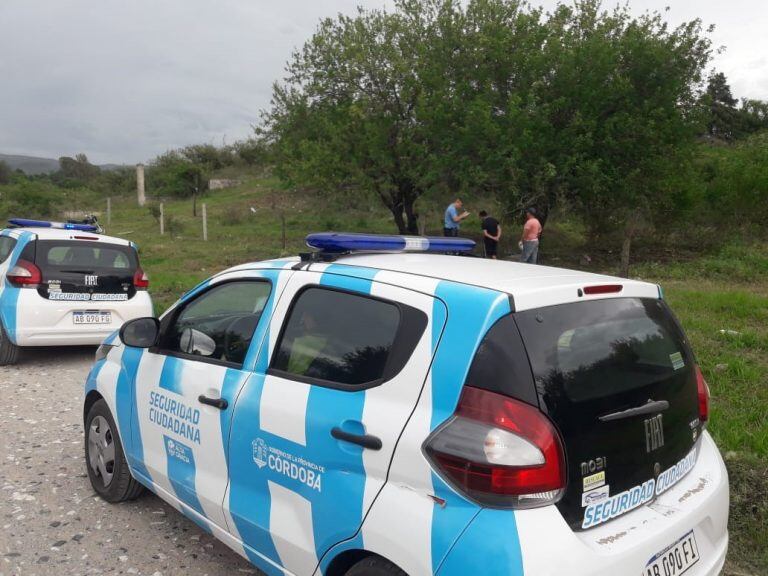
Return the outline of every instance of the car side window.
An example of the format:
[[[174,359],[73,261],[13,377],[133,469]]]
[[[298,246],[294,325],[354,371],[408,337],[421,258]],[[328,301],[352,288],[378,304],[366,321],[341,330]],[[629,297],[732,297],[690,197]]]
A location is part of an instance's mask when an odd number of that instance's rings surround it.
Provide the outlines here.
[[[420,311],[384,300],[342,291],[311,286],[300,293],[290,309],[272,361],[271,369],[289,377],[308,382],[324,381],[327,385],[339,385],[343,388],[353,388],[381,381],[394,370],[399,371],[408,359],[426,324],[426,317]],[[407,332],[401,345],[399,336],[404,326]]]
[[[10,255],[17,242],[14,238],[7,236],[0,236],[0,263],[4,262]]]
[[[251,343],[252,338],[271,291],[271,283],[264,281],[249,281],[227,282],[213,287],[185,305],[163,329],[159,346],[159,350],[232,365],[242,366]]]

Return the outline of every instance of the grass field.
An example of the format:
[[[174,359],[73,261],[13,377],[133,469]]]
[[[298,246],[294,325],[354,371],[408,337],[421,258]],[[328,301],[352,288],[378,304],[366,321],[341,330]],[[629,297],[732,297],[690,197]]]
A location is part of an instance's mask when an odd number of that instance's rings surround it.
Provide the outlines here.
[[[710,428],[726,459],[731,479],[731,550],[726,573],[736,575],[768,574],[768,246],[763,244],[726,246],[717,252],[678,263],[666,257],[664,265],[647,262],[634,266],[632,275],[662,284],[667,299],[684,324],[713,395]],[[137,208],[134,199],[114,199],[112,221],[107,233],[135,240],[140,245],[142,264],[151,277],[151,291],[160,312],[197,282],[226,267],[245,262],[305,251],[303,240],[307,232],[327,230],[394,232],[390,217],[374,199],[363,205],[333,205],[281,190],[275,180],[253,177],[237,188],[210,193],[203,201],[207,204],[209,241],[203,242],[199,203],[197,218],[192,215],[192,201],[165,202],[166,234],[160,237],[158,223],[147,208]],[[428,232],[439,233],[439,206],[430,206]],[[561,230],[560,238],[574,235],[573,231]],[[578,267],[578,257],[571,262],[559,262]],[[283,217],[285,221],[285,246],[282,237]],[[86,207],[103,210],[103,205]]]

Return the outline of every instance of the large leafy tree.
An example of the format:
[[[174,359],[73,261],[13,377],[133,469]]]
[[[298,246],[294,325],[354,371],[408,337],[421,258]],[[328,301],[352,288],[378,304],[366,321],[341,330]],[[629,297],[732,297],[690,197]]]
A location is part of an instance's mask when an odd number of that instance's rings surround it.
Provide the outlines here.
[[[351,184],[374,191],[391,211],[400,231],[416,232],[415,201],[424,191],[420,176],[425,163],[425,129],[417,122],[417,108],[421,85],[416,57],[427,33],[425,22],[415,23],[410,18],[427,18],[415,1],[412,6],[401,5],[396,14],[379,11],[360,11],[356,17],[343,16],[322,21],[315,35],[302,49],[294,54],[287,66],[288,75],[283,84],[275,85],[272,110],[266,115],[264,133],[273,143],[279,173],[288,180],[325,190]]]
[[[699,101],[703,70],[710,57],[710,44],[698,20],[670,29],[657,12],[633,18],[624,7],[604,13],[596,2],[583,2],[573,8],[560,6],[550,20],[554,40],[545,48],[545,58],[553,63],[553,75],[548,85],[541,93],[542,105],[552,123],[552,157],[558,189],[573,200],[595,233],[623,229],[621,269],[627,275],[631,242],[642,222],[651,223],[660,217],[671,218],[677,205],[685,204],[686,185],[678,176],[686,172],[696,134],[700,132]]]
[[[400,231],[416,232],[415,202],[425,191],[436,190],[451,194],[479,190],[496,195],[510,212],[534,202],[545,207],[564,197],[585,214],[595,232],[624,229],[626,260],[637,222],[674,207],[681,190],[679,174],[686,163],[689,146],[698,132],[702,73],[710,55],[710,43],[698,20],[670,29],[658,13],[633,17],[625,6],[606,12],[596,0],[558,6],[549,14],[516,0],[398,0],[393,12],[360,10],[356,16],[323,20],[314,36],[289,61],[285,80],[275,85],[272,106],[265,116],[260,135],[271,145],[280,175],[290,181],[324,191],[350,189],[375,191],[391,211]]]

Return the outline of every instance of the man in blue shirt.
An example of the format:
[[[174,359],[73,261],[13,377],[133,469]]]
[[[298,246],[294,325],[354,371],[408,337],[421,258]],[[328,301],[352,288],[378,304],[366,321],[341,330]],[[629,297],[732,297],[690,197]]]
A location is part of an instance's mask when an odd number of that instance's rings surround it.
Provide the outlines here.
[[[466,211],[458,212],[462,209],[463,205],[461,198],[457,198],[453,203],[449,204],[445,212],[444,219],[444,235],[448,237],[454,237],[458,236],[461,221],[468,217],[470,213]]]

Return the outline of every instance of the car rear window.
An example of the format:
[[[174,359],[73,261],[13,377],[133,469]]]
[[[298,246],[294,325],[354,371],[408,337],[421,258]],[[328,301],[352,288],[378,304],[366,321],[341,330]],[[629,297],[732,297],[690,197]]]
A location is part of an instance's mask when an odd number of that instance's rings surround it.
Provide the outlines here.
[[[548,392],[564,394],[573,402],[596,399],[647,386],[670,377],[677,371],[693,368],[682,333],[666,310],[662,301],[651,299],[617,298],[561,305],[518,313],[516,317],[528,354],[538,387]]]
[[[53,268],[88,268],[126,270],[135,269],[135,257],[131,248],[126,246],[82,244],[73,242],[65,243],[60,242],[40,241],[37,247],[36,262],[40,265]]]

